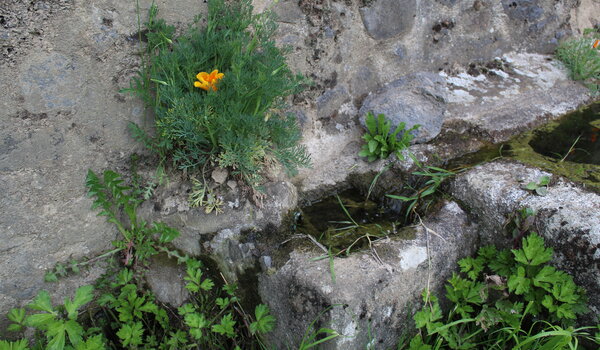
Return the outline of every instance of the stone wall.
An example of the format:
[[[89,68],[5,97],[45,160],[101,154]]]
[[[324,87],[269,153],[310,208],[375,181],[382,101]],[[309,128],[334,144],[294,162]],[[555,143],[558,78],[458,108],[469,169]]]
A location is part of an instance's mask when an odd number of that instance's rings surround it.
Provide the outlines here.
[[[91,201],[85,197],[84,179],[87,169],[102,171],[108,168],[126,172],[132,151],[142,151],[125,130],[128,120],[150,125],[140,101],[118,92],[127,87],[139,64],[138,20],[134,1],[111,0],[85,1],[57,0],[4,0],[0,7],[0,139],[0,314],[31,299],[41,288],[50,289],[56,297],[73,292],[73,286],[92,281],[102,270],[92,270],[56,285],[44,284],[44,272],[58,262],[94,256],[107,249],[118,233],[90,208]],[[294,182],[303,191],[343,180],[356,159],[346,157],[345,153],[354,152],[361,132],[356,123],[357,113],[365,97],[385,84],[408,74],[421,71],[436,72],[475,62],[483,64],[508,51],[551,52],[559,39],[593,23],[600,13],[598,1],[513,0],[435,1],[413,0],[356,0],[336,1],[314,0],[282,0],[275,4],[256,0],[257,8],[271,8],[279,15],[280,27],[279,43],[292,46],[290,61],[294,69],[312,78],[315,84],[293,101],[305,131],[305,142],[313,154],[314,167],[303,172]],[[160,16],[181,28],[192,21],[193,16],[206,10],[206,4],[199,0],[157,0]],[[144,21],[150,1],[140,0],[140,13]],[[185,228],[187,214],[177,212],[179,228]],[[358,169],[369,170],[367,163],[360,163]],[[195,240],[191,230],[183,238]]]

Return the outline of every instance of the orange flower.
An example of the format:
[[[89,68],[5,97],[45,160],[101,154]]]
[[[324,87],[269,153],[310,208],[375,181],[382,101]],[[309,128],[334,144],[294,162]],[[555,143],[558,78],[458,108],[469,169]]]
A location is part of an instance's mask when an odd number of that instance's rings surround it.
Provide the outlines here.
[[[217,84],[219,80],[223,78],[224,73],[220,73],[215,69],[210,73],[202,72],[198,73],[196,77],[199,80],[194,82],[194,86],[202,89],[208,91],[211,87],[215,91],[217,91]]]
[[[599,39],[595,40],[595,41],[592,46],[593,48],[597,48],[599,46],[600,42],[600,40]]]

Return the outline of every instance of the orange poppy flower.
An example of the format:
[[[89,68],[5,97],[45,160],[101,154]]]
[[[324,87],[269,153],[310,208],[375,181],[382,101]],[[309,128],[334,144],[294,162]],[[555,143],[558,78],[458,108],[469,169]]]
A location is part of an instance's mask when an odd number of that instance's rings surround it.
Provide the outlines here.
[[[597,48],[600,44],[600,40],[598,39],[596,40],[595,41],[592,46],[593,48]]]
[[[215,69],[210,73],[202,72],[198,73],[196,77],[199,80],[194,82],[194,86],[202,89],[207,91],[212,88],[213,91],[217,91],[217,86],[218,81],[224,77],[224,73],[219,73],[219,71]]]

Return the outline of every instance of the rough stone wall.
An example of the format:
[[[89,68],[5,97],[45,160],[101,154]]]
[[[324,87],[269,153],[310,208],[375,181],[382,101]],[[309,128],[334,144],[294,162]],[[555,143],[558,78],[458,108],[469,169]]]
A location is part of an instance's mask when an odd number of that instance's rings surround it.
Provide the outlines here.
[[[137,19],[135,1],[109,0],[84,1],[62,0],[3,0],[0,4],[0,243],[0,314],[31,299],[43,287],[59,294],[72,292],[73,286],[91,281],[99,274],[98,270],[55,286],[42,283],[44,271],[59,262],[93,256],[107,248],[116,234],[114,229],[89,209],[91,201],[85,198],[84,177],[88,168],[100,171],[109,168],[125,171],[131,152],[142,149],[128,135],[125,124],[129,121],[148,123],[139,100],[117,93],[119,89],[127,87],[138,66]],[[557,39],[571,32],[570,15],[578,28],[594,25],[600,6],[596,0],[581,1],[586,10],[575,9],[576,1],[527,0],[515,1],[476,0],[472,1],[378,0],[370,1],[282,0],[275,5],[262,1],[255,2],[260,9],[272,7],[280,17],[280,42],[292,46],[291,65],[314,80],[314,86],[293,100],[305,128],[306,142],[313,153],[314,167],[295,180],[300,184],[347,151],[345,146],[357,141],[360,133],[353,122],[365,96],[384,84],[412,72],[450,69],[455,64],[489,60],[506,51],[517,49],[549,53]],[[198,13],[205,11],[207,5],[201,0],[157,0],[160,16],[182,28]],[[140,0],[140,12],[144,21],[150,1]],[[336,170],[341,174],[352,165],[352,161],[342,161]],[[337,177],[321,177],[320,184],[337,181]],[[187,215],[181,214],[180,226],[186,226]]]
[[[137,23],[135,1],[102,0],[96,1],[42,0],[33,1],[3,0],[0,4],[0,42],[2,46],[0,63],[0,203],[0,321],[7,310],[31,299],[41,288],[70,295],[77,285],[90,282],[100,274],[99,268],[57,285],[43,283],[44,272],[56,263],[93,256],[110,247],[110,243],[117,235],[115,229],[90,209],[91,201],[85,197],[84,180],[88,167],[98,172],[110,168],[123,169],[132,151],[140,148],[128,135],[126,125],[128,121],[145,122],[140,101],[118,93],[119,89],[127,87],[138,65]],[[194,15],[204,10],[207,5],[200,1],[177,1],[177,6],[169,6],[166,1],[157,1],[161,15],[171,22],[190,22]],[[144,18],[151,1],[140,1],[141,13]]]

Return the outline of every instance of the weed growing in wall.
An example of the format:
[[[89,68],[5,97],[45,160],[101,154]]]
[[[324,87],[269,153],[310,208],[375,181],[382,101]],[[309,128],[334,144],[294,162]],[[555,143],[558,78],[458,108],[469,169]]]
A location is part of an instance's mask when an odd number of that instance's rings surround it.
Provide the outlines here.
[[[587,311],[586,302],[583,289],[575,284],[571,276],[549,265],[554,250],[545,246],[542,238],[534,232],[523,238],[521,248],[509,250],[498,250],[493,246],[486,246],[479,249],[477,256],[459,260],[460,272],[453,274],[446,285],[446,298],[451,304],[448,312],[444,313],[436,297],[425,291],[423,295],[424,308],[413,316],[419,332],[410,341],[400,345],[399,349],[421,350],[440,349],[579,349],[582,341],[600,345],[600,326],[574,328],[576,317]]]
[[[310,162],[306,149],[299,145],[301,135],[295,116],[285,113],[287,96],[301,91],[302,77],[292,73],[285,60],[286,51],[276,46],[273,37],[276,26],[270,13],[252,14],[251,1],[227,2],[220,0],[209,0],[206,25],[201,25],[199,21],[180,37],[174,38],[174,27],[166,25],[164,21],[156,18],[157,8],[153,6],[146,26],[148,43],[146,52],[147,62],[127,90],[140,96],[155,115],[155,136],[150,137],[136,125],[131,126],[135,137],[164,159],[169,159],[181,169],[192,170],[208,165],[231,168],[232,172],[254,188],[262,181],[261,172],[277,162],[293,175],[299,167],[309,166]]]
[[[585,29],[583,37],[564,41],[559,46],[556,52],[556,57],[563,62],[569,71],[572,79],[584,82],[591,90],[597,92],[600,81],[600,32],[596,29]]]
[[[275,320],[267,306],[261,304],[256,307],[253,314],[247,313],[239,302],[235,285],[215,280],[207,275],[207,270],[200,261],[181,254],[177,251],[168,249],[167,245],[179,235],[178,231],[160,222],[149,224],[137,217],[137,207],[141,201],[135,197],[136,191],[125,185],[121,175],[109,170],[100,176],[89,170],[86,180],[89,195],[94,197],[93,208],[99,210],[99,215],[107,217],[107,221],[115,225],[121,235],[120,239],[113,242],[115,249],[109,253],[122,252],[121,266],[109,268],[108,272],[93,285],[88,285],[78,288],[73,298],[66,298],[62,304],[53,303],[47,290],[39,292],[36,298],[24,308],[13,308],[7,316],[11,323],[7,330],[23,336],[27,330],[34,335],[32,339],[23,338],[16,341],[0,340],[0,350],[17,350],[40,349],[56,350],[159,349],[171,350],[199,348],[204,349],[264,349],[263,336],[274,328]],[[177,309],[168,307],[156,300],[152,292],[147,288],[144,275],[148,258],[161,252],[185,266],[185,288],[188,293],[187,302]],[[55,269],[50,273],[52,281],[61,276]]]
[[[379,159],[387,159],[391,154],[395,154],[401,160],[405,160],[401,152],[408,147],[415,136],[411,133],[421,127],[418,124],[409,129],[405,129],[405,123],[401,122],[392,133],[391,126],[391,122],[386,118],[384,114],[379,114],[376,118],[372,112],[368,112],[366,116],[366,124],[368,131],[362,137],[365,142],[359,154],[360,157],[367,157],[369,162]]]

